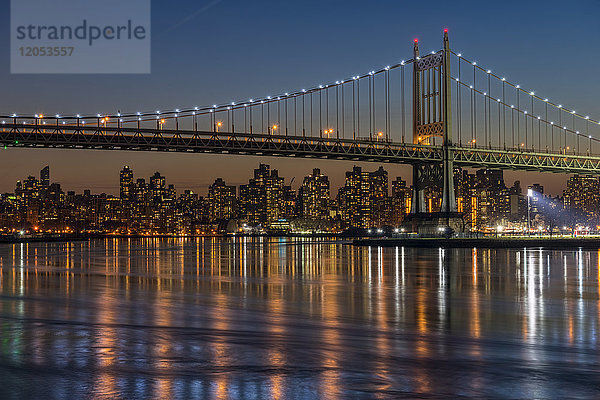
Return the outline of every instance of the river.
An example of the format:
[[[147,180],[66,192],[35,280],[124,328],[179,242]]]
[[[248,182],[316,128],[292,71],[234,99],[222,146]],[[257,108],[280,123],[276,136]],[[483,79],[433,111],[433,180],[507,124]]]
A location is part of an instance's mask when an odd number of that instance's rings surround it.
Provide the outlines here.
[[[12,244],[0,245],[0,399],[46,398],[267,399],[357,398],[600,398],[600,320],[600,250],[487,249],[438,249],[354,247],[340,240],[281,238],[164,238],[160,239],[100,239],[87,242]]]

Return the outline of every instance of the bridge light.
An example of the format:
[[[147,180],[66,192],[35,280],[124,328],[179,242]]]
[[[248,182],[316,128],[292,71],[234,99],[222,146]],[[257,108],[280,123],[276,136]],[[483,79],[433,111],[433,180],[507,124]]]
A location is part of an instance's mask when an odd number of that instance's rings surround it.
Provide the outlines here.
[[[156,114],[160,114],[161,113],[158,109],[156,112]]]
[[[459,53],[457,55],[459,58],[463,56],[461,55],[463,54]]]
[[[175,112],[178,113],[180,112],[180,109],[175,109]]]
[[[76,118],[81,118],[80,114],[78,114],[77,113]]]
[[[44,117],[43,113],[42,115],[41,113],[39,116],[40,119],[43,119]]]
[[[562,108],[562,105],[558,105],[558,108]]]
[[[58,114],[57,113],[55,117],[57,118],[60,118],[60,115]],[[15,115],[13,114],[13,116],[17,116]]]
[[[432,49],[431,54],[435,54],[435,50],[434,52]]]
[[[420,57],[419,56],[415,59],[420,60]]]
[[[570,112],[573,114],[574,114],[577,112],[574,110]]]
[[[319,84],[319,88],[322,89],[323,87],[322,83],[320,86]]]
[[[195,105],[194,110],[199,110],[199,108],[200,107],[196,106]]]
[[[473,89],[473,86],[472,85],[468,86],[471,88],[469,89]]]
[[[97,114],[97,117],[100,118],[101,116],[101,114]]]
[[[448,33],[448,28],[445,28],[444,31],[444,33]]]
[[[514,109],[514,105],[509,106],[513,109]]]
[[[486,96],[487,96],[487,92],[484,92],[483,95]]]
[[[385,67],[386,70],[389,70],[390,68],[389,64],[388,66]]]
[[[288,95],[287,91],[286,93],[284,93],[285,96],[289,96]]]
[[[529,94],[532,96],[536,95],[535,94],[534,90],[533,92],[532,90]]]
[[[528,111],[524,111],[524,114],[527,115],[528,113]]]
[[[336,81],[335,84],[338,85],[339,83],[339,81]]]
[[[459,78],[455,78],[456,82],[459,82]]]
[[[492,71],[488,69],[488,70],[486,71],[489,75]]]
[[[268,98],[270,101],[271,97],[272,96],[267,96],[267,100]]]
[[[516,88],[519,89],[520,89],[520,85],[516,85]]]
[[[472,65],[475,66],[478,64],[476,62],[472,62]]]
[[[578,131],[576,131],[576,134],[580,134],[580,132]]]
[[[501,102],[501,99],[499,98],[498,97],[497,102]]]
[[[585,116],[585,119],[588,120],[589,118],[589,116]]]
[[[231,102],[231,105],[235,105],[236,103],[235,102]]]
[[[139,112],[135,113],[139,116],[142,114]]]
[[[550,122],[551,125],[554,125],[554,122]]]
[[[405,64],[405,60],[402,60],[400,64],[402,66],[406,65]]]
[[[539,116],[537,116],[537,119],[540,120],[542,118]]]
[[[414,38],[414,43],[418,43],[418,38]]]
[[[306,91],[306,89],[302,89],[302,92],[305,93]]]
[[[587,137],[590,139],[593,137],[590,135]]]
[[[506,78],[502,77],[501,80],[502,81],[506,81]]]
[[[222,126],[222,122],[220,121],[218,121],[217,124],[218,127],[221,127]],[[163,121],[164,123],[164,120]]]

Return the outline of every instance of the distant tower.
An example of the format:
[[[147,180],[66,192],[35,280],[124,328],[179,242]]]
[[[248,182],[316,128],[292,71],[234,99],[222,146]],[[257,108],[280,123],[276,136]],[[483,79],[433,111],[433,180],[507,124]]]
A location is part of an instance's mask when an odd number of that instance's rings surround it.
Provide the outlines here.
[[[40,172],[40,181],[41,189],[45,190],[49,188],[50,184],[50,170],[49,166],[45,166]]]
[[[124,166],[120,173],[120,196],[121,200],[125,201],[129,201],[133,200],[133,192],[134,186],[133,173],[132,169],[128,166]]]

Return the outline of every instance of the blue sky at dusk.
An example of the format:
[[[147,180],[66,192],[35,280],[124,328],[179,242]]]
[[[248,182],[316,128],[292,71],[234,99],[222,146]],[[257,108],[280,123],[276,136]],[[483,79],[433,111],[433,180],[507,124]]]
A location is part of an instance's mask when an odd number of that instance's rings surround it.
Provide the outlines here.
[[[3,94],[0,98],[1,113],[24,113],[67,114],[165,109],[210,104],[280,93],[352,76],[411,57],[412,39],[418,37],[424,51],[441,48],[442,29],[448,27],[453,49],[539,94],[596,118],[600,118],[598,66],[600,62],[600,1],[543,1],[461,2],[439,1],[416,2],[400,1],[200,1],[152,1],[152,73],[145,75],[11,75],[9,56],[9,1],[3,0],[1,47],[6,55],[0,65]],[[296,184],[316,166],[329,175],[336,186],[342,183],[344,172],[352,167],[351,162],[302,160],[214,155],[166,154],[92,151],[9,149],[2,151],[0,191],[12,191],[16,180],[38,172],[46,163],[51,166],[53,178],[67,189],[81,190],[89,186],[96,192],[118,193],[118,171],[125,164],[131,165],[137,176],[147,177],[158,169],[180,190],[191,188],[203,194],[215,177],[220,176],[235,185],[245,182],[259,162],[268,162],[288,179],[296,176]],[[563,175],[506,172],[508,184],[519,178],[526,183],[539,182],[558,193],[567,177]],[[409,179],[409,167],[386,165],[391,177],[399,175]],[[376,169],[378,164],[363,164],[369,169]]]

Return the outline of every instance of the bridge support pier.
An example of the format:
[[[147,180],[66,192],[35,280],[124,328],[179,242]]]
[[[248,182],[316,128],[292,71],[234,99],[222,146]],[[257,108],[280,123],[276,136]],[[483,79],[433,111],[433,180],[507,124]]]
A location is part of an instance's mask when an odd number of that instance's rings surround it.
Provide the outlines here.
[[[406,219],[406,226],[410,231],[430,235],[450,234],[462,227],[462,217],[457,211],[454,186],[451,123],[452,116],[451,111],[450,51],[447,30],[445,30],[443,51],[422,57],[419,56],[418,39],[414,44],[413,91],[413,143],[424,145],[428,145],[438,137],[442,139],[443,154],[441,163],[417,164],[413,166],[413,194],[411,206],[411,212]],[[426,204],[425,197],[426,189],[432,187],[441,188],[441,206],[439,210],[432,204]]]

